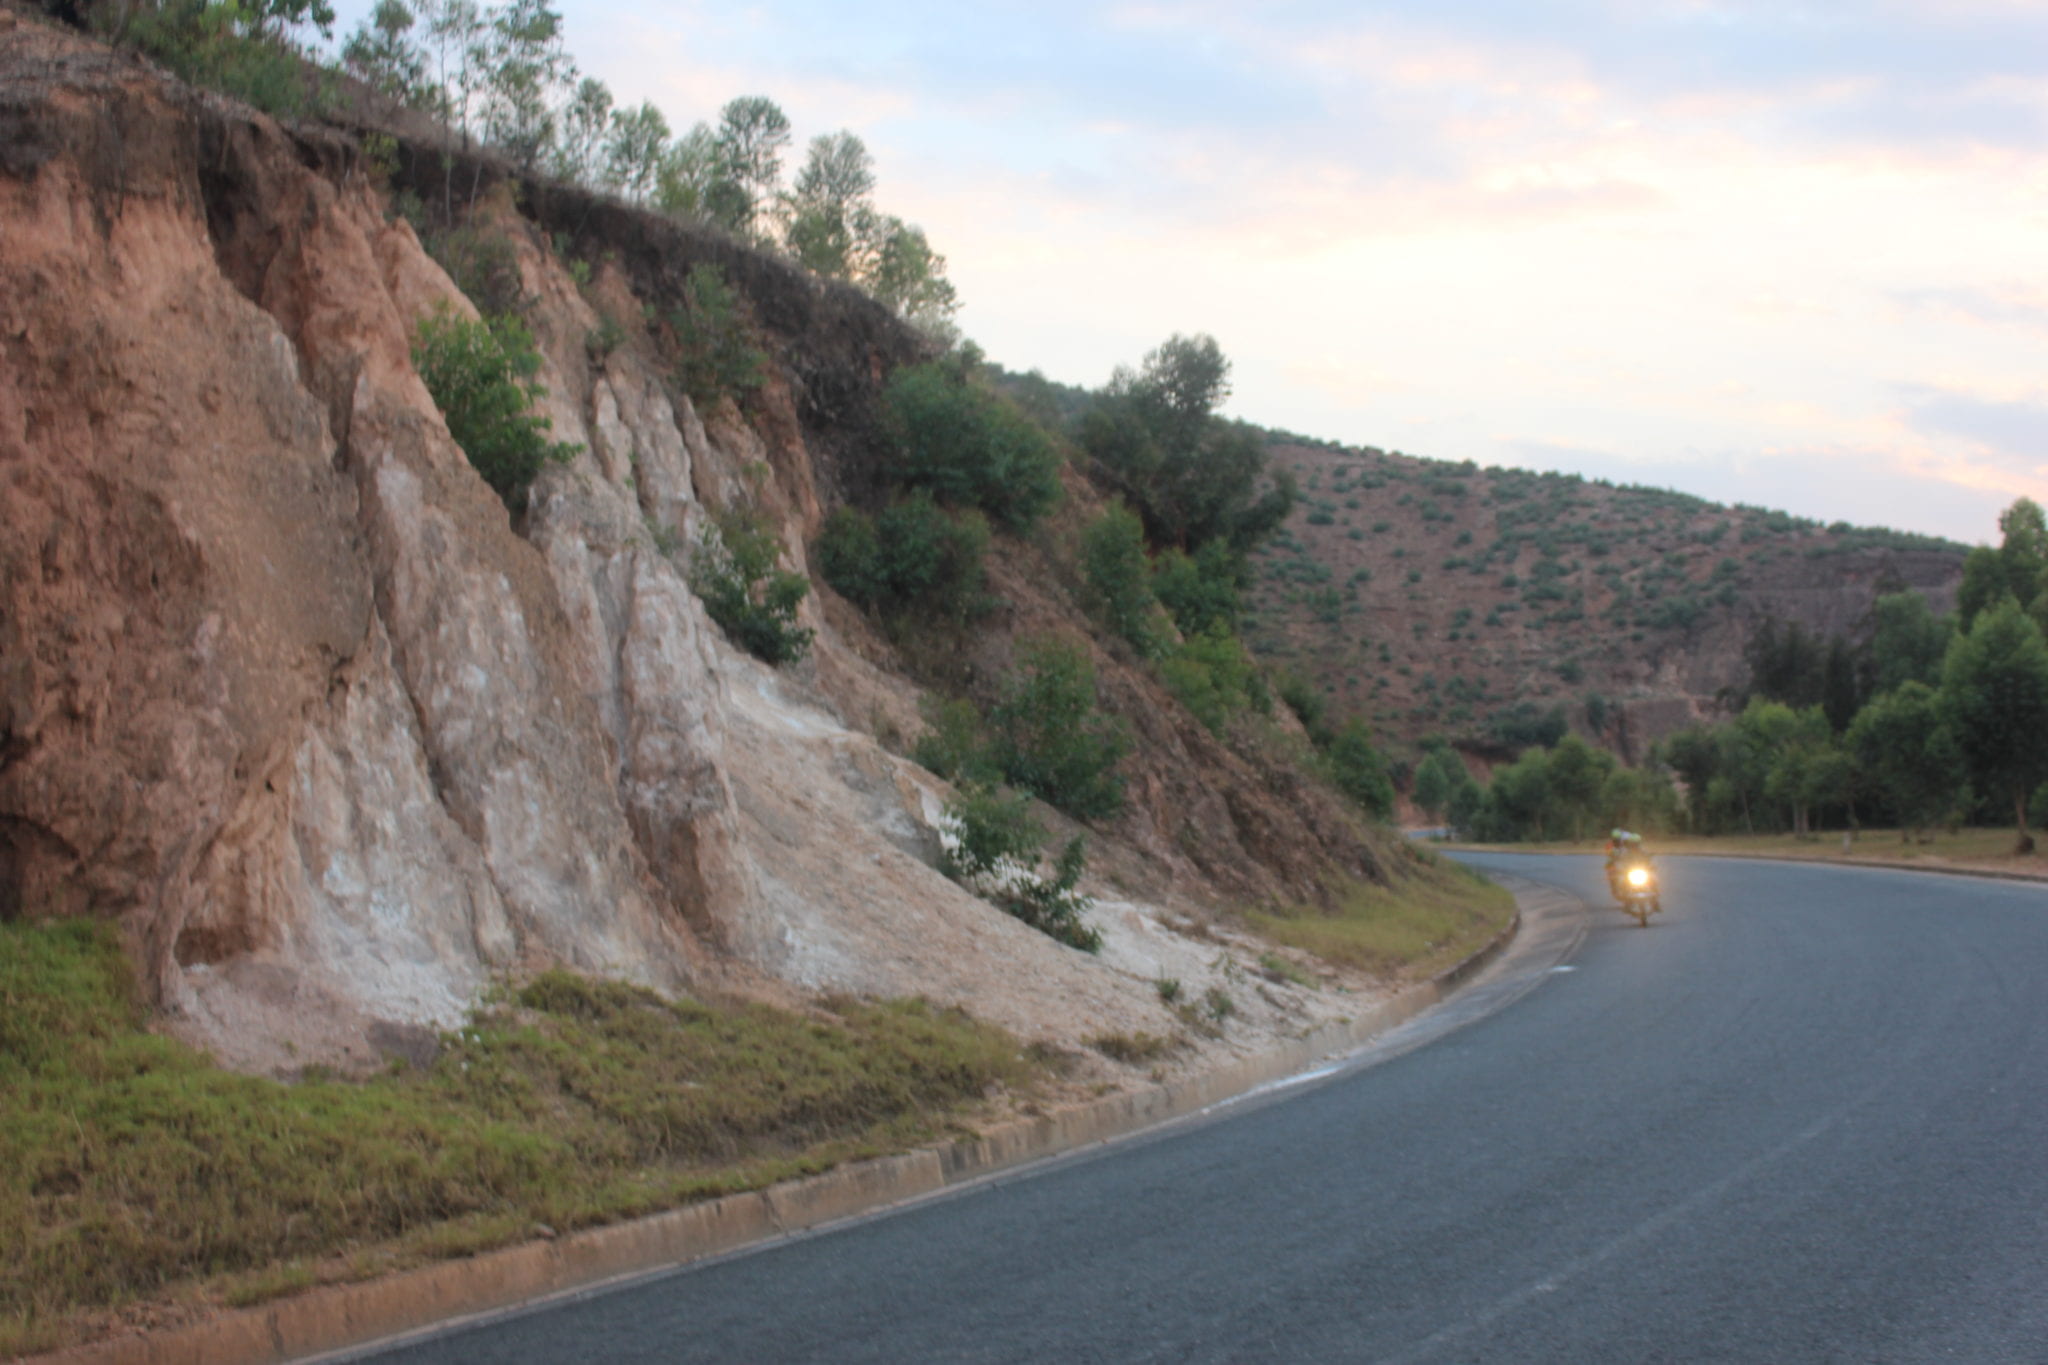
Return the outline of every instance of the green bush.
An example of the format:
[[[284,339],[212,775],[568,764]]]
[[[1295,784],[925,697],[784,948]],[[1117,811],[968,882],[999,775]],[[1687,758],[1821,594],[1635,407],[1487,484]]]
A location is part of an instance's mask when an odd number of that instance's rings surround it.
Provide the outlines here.
[[[413,346],[413,363],[443,415],[451,436],[509,509],[516,512],[524,505],[528,488],[546,462],[570,460],[581,447],[547,440],[551,422],[530,409],[546,391],[533,378],[540,364],[530,333],[518,319],[507,315],[472,322],[444,308],[419,322]]]
[[[1204,542],[1192,557],[1176,548],[1169,548],[1159,554],[1153,564],[1152,585],[1155,593],[1185,635],[1194,635],[1219,625],[1234,631],[1238,620],[1246,568],[1245,558],[1220,539]]]
[[[514,244],[499,232],[458,227],[445,231],[427,233],[422,243],[463,295],[487,318],[523,313],[535,298],[527,293]]]
[[[1047,833],[1031,814],[1023,797],[1003,794],[988,784],[968,783],[945,808],[954,828],[955,842],[941,854],[941,871],[1013,916],[1068,945],[1092,953],[1101,947],[1101,933],[1079,919],[1091,901],[1074,890],[1085,864],[1084,840],[1071,839],[1056,860],[1050,879],[1035,871]]]
[[[777,567],[781,547],[757,515],[738,511],[721,514],[694,551],[688,575],[691,587],[704,602],[708,614],[739,646],[773,666],[799,659],[809,646],[814,632],[795,624],[796,610],[810,587],[804,576]]]
[[[765,380],[766,355],[751,344],[738,296],[715,264],[699,262],[687,273],[682,304],[667,315],[678,349],[678,377],[694,405],[707,405],[723,395],[742,397],[760,387]]]
[[[978,708],[969,699],[946,699],[927,693],[919,709],[929,728],[917,741],[912,752],[916,762],[938,775],[952,781],[973,780],[992,781],[1001,774],[990,759],[984,721]]]
[[[974,618],[986,608],[983,565],[989,533],[986,519],[972,509],[952,515],[938,507],[927,490],[919,490],[872,518],[854,508],[839,508],[826,521],[814,550],[820,571],[836,591],[863,608],[889,613],[915,612],[961,624]]]
[[[1372,744],[1370,732],[1361,721],[1353,719],[1339,730],[1327,748],[1325,756],[1331,781],[1340,791],[1376,820],[1390,818],[1394,811],[1395,792],[1385,759]]]
[[[1168,646],[1169,635],[1160,619],[1162,610],[1151,585],[1142,521],[1122,503],[1112,503],[1082,533],[1081,562],[1091,611],[1109,630],[1133,646],[1141,657],[1156,657]]]
[[[1011,531],[1026,531],[1056,504],[1062,492],[1058,477],[1060,458],[1048,435],[1014,405],[977,380],[970,371],[971,359],[953,358],[898,369],[890,378],[885,393],[896,451],[897,476],[906,487],[927,489],[943,502],[958,507],[978,507]]]
[[[1237,636],[1218,625],[1188,638],[1175,653],[1159,662],[1159,673],[1168,690],[1212,733],[1220,735],[1232,719],[1252,705],[1269,710],[1270,702],[1256,668]]]
[[[1054,637],[1042,637],[1024,644],[1020,669],[1008,678],[1002,698],[989,710],[990,756],[1008,781],[1079,819],[1113,817],[1123,806],[1123,780],[1113,769],[1132,746],[1124,727],[1097,711],[1094,673],[1084,651],[1074,643]]]

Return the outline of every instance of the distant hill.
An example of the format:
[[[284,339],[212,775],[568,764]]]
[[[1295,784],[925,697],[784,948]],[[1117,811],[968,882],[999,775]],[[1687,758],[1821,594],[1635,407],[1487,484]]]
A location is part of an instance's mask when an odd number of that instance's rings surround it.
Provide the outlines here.
[[[1247,635],[1258,652],[1312,680],[1336,715],[1362,715],[1395,747],[1439,733],[1470,754],[1509,754],[1555,726],[1558,707],[1571,728],[1634,761],[1657,738],[1706,715],[1748,680],[1743,648],[1759,623],[1774,617],[1826,636],[1858,634],[1876,595],[1909,587],[1925,593],[1937,611],[1951,608],[1967,546],[1917,534],[1815,522],[1747,505],[1728,507],[1684,494],[1562,475],[1439,461],[1273,433],[1268,442],[1274,465],[1296,475],[1302,497],[1285,527],[1261,549]]]

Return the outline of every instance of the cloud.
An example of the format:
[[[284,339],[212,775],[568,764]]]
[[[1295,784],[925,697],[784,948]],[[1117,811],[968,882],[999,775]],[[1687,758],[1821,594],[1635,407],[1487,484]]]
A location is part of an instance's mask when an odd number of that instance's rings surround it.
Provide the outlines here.
[[[2017,283],[1994,287],[1932,287],[1896,290],[1891,293],[1893,299],[1910,311],[1921,311],[1948,318],[1998,326],[2014,326],[2048,331],[2048,290]]]
[[[1907,422],[1912,429],[1929,435],[1962,437],[2012,471],[2048,477],[2048,400],[1998,400],[1952,390],[1917,389],[1910,391]]]

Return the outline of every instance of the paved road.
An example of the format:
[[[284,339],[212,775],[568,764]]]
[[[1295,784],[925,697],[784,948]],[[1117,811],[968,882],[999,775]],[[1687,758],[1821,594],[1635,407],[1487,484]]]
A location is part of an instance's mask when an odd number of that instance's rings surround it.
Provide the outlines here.
[[[387,1362],[1171,1361],[1588,1362],[2048,1362],[2048,888],[1786,864],[1670,859],[1666,914],[1646,931],[1601,908],[1567,963],[1492,991],[1522,998],[1424,1045],[1204,1122],[861,1224],[377,1356]],[[1571,888],[1599,906],[1596,861],[1484,854],[1480,866]]]

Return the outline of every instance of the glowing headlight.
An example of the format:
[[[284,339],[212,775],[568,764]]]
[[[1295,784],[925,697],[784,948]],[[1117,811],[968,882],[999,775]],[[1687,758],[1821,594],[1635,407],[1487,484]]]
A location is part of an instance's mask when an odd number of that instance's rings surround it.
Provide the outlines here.
[[[1630,867],[1627,873],[1627,882],[1631,887],[1641,889],[1649,884],[1651,875],[1648,868],[1640,866]]]

